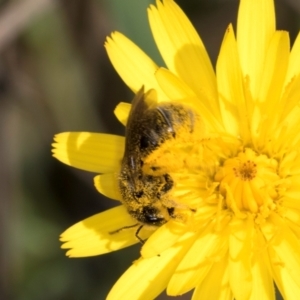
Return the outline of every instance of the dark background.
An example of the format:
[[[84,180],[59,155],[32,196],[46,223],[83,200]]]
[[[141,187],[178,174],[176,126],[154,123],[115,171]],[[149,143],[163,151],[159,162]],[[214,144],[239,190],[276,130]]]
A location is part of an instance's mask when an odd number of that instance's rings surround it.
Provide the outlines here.
[[[59,299],[71,300],[92,299],[104,299],[112,285],[139,255],[140,244],[111,254],[89,258],[68,259],[60,248],[58,235],[72,224],[112,206],[114,202],[104,198],[94,189],[92,174],[65,166],[51,157],[50,149],[54,133],[66,131],[90,131],[123,134],[124,130],[113,115],[113,110],[119,101],[130,101],[133,95],[118,76],[109,61],[103,46],[106,37],[115,29],[124,33],[143,49],[159,64],[163,64],[153,41],[148,24],[146,7],[155,1],[143,0],[26,0],[5,1],[1,0],[0,5],[0,246],[0,299],[36,300]],[[214,65],[226,27],[231,21],[235,26],[238,0],[177,0],[192,21],[203,39]],[[300,27],[300,0],[277,0],[276,4],[277,28],[290,31],[292,42]],[[189,299],[190,295],[186,296],[177,299]],[[159,299],[167,299],[163,294]]]

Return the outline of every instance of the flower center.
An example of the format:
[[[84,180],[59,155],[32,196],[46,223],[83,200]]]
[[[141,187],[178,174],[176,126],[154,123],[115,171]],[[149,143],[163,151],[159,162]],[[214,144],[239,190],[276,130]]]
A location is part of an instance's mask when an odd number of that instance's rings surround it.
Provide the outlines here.
[[[255,177],[257,173],[257,168],[256,164],[252,161],[248,160],[249,161],[245,162],[237,168],[235,166],[233,169],[234,172],[236,177],[239,177],[241,180],[246,181],[248,180],[249,181],[255,178]]]
[[[278,169],[278,162],[274,159],[270,158],[263,154],[258,154],[251,149],[248,148],[239,153],[233,158],[226,159],[222,167],[216,172],[215,179],[219,184],[219,190],[225,201],[225,207],[233,211],[238,216],[245,217],[245,213],[251,213],[264,218],[268,216],[270,211],[276,209],[276,201],[278,198],[278,194],[277,189],[280,178],[277,171]]]

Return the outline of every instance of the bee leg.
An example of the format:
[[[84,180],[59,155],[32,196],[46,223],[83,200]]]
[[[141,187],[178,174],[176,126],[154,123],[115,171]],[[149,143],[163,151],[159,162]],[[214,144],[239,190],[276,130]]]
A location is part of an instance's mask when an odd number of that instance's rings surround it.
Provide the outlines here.
[[[136,227],[140,224],[139,223],[135,223],[137,224],[126,226],[125,226],[116,230],[109,232],[110,235],[115,234],[119,232],[125,230],[123,229],[128,229]],[[139,237],[139,232],[140,232],[144,225],[140,225],[137,230],[135,234],[136,238],[143,244],[146,242],[143,239]]]
[[[116,230],[109,232],[110,235],[115,234],[119,232],[125,230],[123,229],[128,229],[133,228],[139,225],[138,223],[137,223],[133,225],[125,226]],[[140,229],[139,227],[138,232]]]
[[[139,234],[144,225],[143,225],[139,226],[139,227],[136,232],[135,235],[137,239],[141,242],[142,245],[143,243],[144,245],[145,241],[139,237]]]

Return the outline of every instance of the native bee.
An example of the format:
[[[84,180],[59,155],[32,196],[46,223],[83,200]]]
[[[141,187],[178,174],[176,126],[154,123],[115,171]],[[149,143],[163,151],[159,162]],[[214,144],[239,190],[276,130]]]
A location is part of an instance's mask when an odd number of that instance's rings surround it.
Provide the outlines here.
[[[175,218],[176,203],[168,196],[175,184],[171,176],[166,171],[161,169],[159,162],[155,165],[145,167],[145,161],[148,156],[155,151],[159,151],[160,147],[171,140],[180,139],[180,130],[183,128],[189,132],[193,132],[195,128],[195,124],[199,121],[199,116],[192,108],[176,102],[166,102],[158,103],[150,97],[153,95],[153,90],[144,94],[144,88],[141,88],[136,95],[133,100],[126,127],[125,142],[125,150],[121,165],[121,169],[118,177],[119,187],[122,197],[122,201],[131,216],[139,222],[133,226],[140,225],[136,233],[136,237],[143,242],[138,235],[143,226],[151,227],[155,228],[165,223],[171,218]]]

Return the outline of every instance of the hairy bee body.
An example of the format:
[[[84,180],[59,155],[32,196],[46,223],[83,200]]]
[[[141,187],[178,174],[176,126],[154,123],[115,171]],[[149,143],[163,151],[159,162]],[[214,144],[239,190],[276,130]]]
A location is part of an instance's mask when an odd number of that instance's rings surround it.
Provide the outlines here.
[[[169,193],[172,189],[174,185],[173,179],[167,172],[161,171],[159,162],[155,165],[145,168],[144,164],[147,157],[155,151],[159,151],[160,147],[169,141],[179,139],[182,131],[186,132],[193,133],[196,123],[199,122],[199,116],[189,107],[176,103],[165,102],[161,103],[151,103],[148,98],[149,93],[144,94],[143,87],[137,94],[133,101],[126,128],[126,134],[125,151],[122,162],[119,177],[119,186],[123,201],[130,215],[142,226],[156,227],[162,225],[175,216],[175,206],[169,197]],[[144,170],[151,169],[151,173]]]

